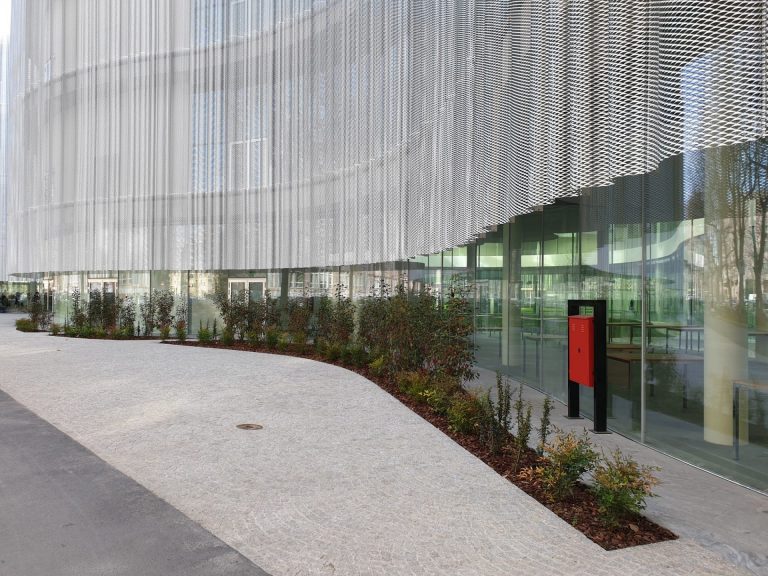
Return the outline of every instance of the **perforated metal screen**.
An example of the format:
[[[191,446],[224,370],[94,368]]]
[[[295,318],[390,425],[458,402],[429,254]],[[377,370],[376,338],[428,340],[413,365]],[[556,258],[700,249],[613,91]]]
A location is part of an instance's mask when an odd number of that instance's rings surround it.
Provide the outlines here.
[[[12,56],[12,118],[9,205],[9,272],[97,269],[231,269],[318,266],[389,261],[465,243],[488,227],[589,186],[609,185],[615,177],[652,171],[661,160],[682,151],[750,140],[766,134],[766,2],[762,0],[590,1],[317,0],[16,0]]]

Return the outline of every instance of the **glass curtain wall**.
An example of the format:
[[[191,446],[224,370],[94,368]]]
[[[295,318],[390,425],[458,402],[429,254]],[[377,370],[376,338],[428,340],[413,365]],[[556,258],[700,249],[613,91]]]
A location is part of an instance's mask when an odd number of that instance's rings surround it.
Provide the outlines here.
[[[761,490],[768,490],[768,356],[768,323],[765,268],[768,233],[768,145],[762,141],[687,153],[668,161],[648,177],[648,205],[645,231],[647,250],[646,285],[648,309],[646,355],[647,404],[645,440],[688,461]]]
[[[578,198],[562,200],[513,220],[476,244],[477,346],[480,365],[501,370],[564,401],[567,387],[566,303],[569,298],[606,299],[608,308],[608,355],[609,427],[741,483],[768,491],[768,275],[765,270],[768,235],[768,142],[761,140],[747,144],[709,149],[673,157],[646,175],[618,178],[612,186],[585,190]],[[490,319],[497,309],[500,313],[501,332],[495,341]],[[583,388],[582,406],[589,417],[592,404],[592,390]],[[496,258],[490,271],[481,259],[491,253]]]

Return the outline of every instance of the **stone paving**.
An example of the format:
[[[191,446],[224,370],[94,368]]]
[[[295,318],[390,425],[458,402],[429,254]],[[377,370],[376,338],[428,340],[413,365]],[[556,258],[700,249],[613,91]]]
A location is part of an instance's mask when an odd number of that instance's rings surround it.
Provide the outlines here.
[[[601,549],[369,381],[344,369],[301,359],[263,354],[178,347],[152,342],[89,341],[14,332],[9,315],[0,315],[0,387],[14,398],[169,503],[274,576],[289,575],[555,575],[744,574],[690,538],[610,553]],[[234,425],[247,422],[263,424],[263,431],[241,431]]]

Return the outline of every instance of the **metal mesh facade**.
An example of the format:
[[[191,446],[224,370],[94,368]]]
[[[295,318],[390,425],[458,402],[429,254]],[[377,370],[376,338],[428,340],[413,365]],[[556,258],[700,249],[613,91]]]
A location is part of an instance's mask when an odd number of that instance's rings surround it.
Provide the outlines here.
[[[287,268],[392,261],[465,243],[488,227],[588,187],[608,185],[618,176],[645,173],[680,151],[747,141],[766,134],[768,6],[765,0],[490,1],[208,0],[15,0],[11,58],[11,119],[8,206],[9,273],[102,270]]]

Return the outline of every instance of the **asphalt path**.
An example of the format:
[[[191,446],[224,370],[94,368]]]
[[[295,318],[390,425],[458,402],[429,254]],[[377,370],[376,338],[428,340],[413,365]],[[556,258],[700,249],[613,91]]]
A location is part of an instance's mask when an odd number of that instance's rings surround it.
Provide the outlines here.
[[[5,576],[198,576],[266,576],[265,572],[173,507],[102,460],[68,436],[34,414],[3,392],[0,392],[0,575]]]

